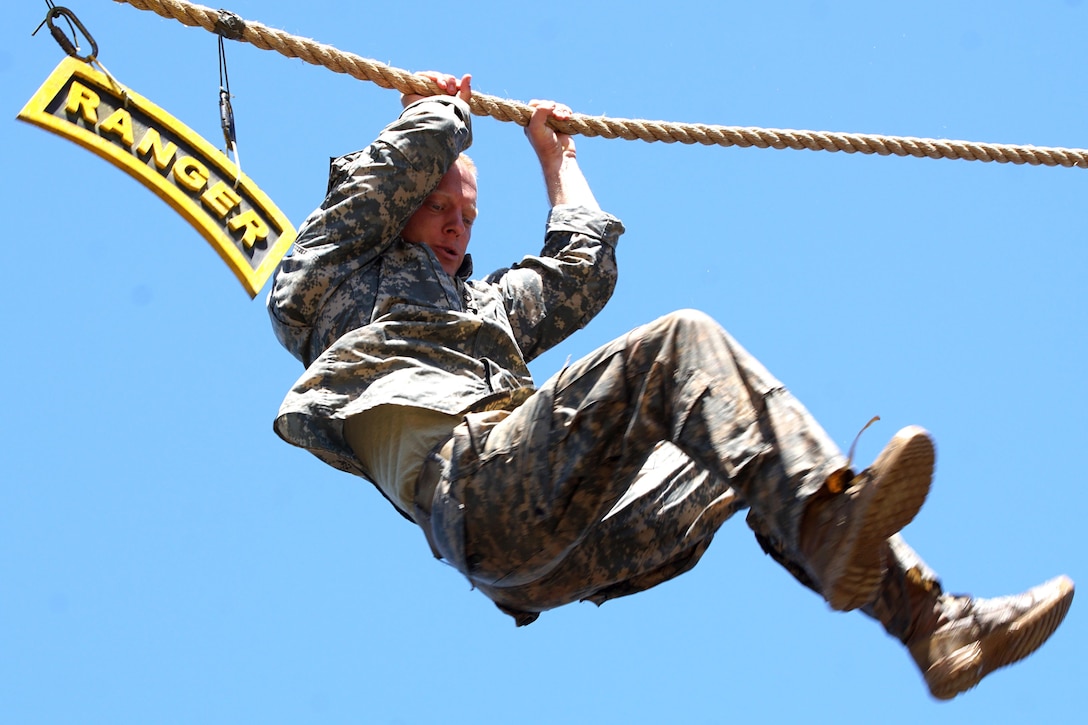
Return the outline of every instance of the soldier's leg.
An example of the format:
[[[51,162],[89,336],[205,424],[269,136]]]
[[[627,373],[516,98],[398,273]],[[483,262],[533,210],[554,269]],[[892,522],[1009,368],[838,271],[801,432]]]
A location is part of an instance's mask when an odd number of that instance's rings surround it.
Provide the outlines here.
[[[829,474],[843,470],[845,459],[798,401],[709,317],[689,311],[668,316],[636,330],[560,372],[504,420],[497,423],[469,417],[456,433],[449,478],[438,488],[434,502],[434,528],[441,552],[479,585],[519,586],[544,576],[618,503],[651,449],[658,441],[671,441],[723,486],[734,488],[769,526],[771,534],[791,559],[804,564],[834,607],[851,609],[871,600],[882,573],[881,542],[912,518],[928,490],[933,451],[927,437],[914,434],[892,446],[892,455],[882,455],[881,475],[863,475],[846,493],[830,495],[825,487]]]
[[[932,695],[939,699],[950,699],[975,686],[989,673],[1026,657],[1040,647],[1059,626],[1068,610],[1073,597],[1073,584],[1067,577],[1058,577],[1018,595],[988,599],[944,593],[939,577],[898,534],[887,539],[885,553],[886,569],[875,599],[860,610],[881,624],[887,633],[905,645],[923,675]],[[749,515],[748,522],[766,553],[777,560],[804,585],[817,588],[801,567],[788,560],[761,531],[759,519]]]
[[[905,644],[924,677],[932,695],[939,699],[949,699],[975,686],[990,672],[1027,657],[1045,642],[1062,622],[1072,601],[1074,590],[1072,582],[1063,575],[1035,587],[1022,594],[988,599],[944,593],[937,576],[900,536],[888,540],[887,571],[876,599],[863,610],[882,624],[887,632]]]
[[[590,601],[598,604],[650,588],[690,570],[705,552],[722,523],[746,504],[729,488],[711,479],[710,474],[697,466],[683,452],[668,442],[657,445],[619,501],[586,531],[578,543],[557,554],[554,566],[542,567],[538,577],[512,585],[502,581],[486,584],[477,582],[477,587],[522,626],[535,620],[539,612],[577,601]]]
[[[794,529],[800,516],[799,501],[820,485],[819,479],[843,464],[837,451],[819,428],[802,419],[808,415],[790,395],[707,317],[696,313],[674,314],[637,329],[568,366],[544,383],[534,395],[498,423],[492,414],[469,415],[455,433],[448,485],[437,488],[432,520],[443,555],[479,584],[519,586],[542,576],[622,499],[653,447],[662,440],[674,443],[725,488],[758,488],[763,507]],[[458,538],[464,531],[469,547],[458,562],[460,541],[442,542],[443,534]]]

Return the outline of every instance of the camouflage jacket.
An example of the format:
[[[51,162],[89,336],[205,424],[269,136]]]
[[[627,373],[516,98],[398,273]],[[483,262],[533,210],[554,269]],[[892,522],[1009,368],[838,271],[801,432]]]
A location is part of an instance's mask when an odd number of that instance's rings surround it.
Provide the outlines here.
[[[616,281],[615,246],[624,226],[611,215],[581,207],[557,206],[550,212],[542,252],[478,280],[470,280],[470,257],[451,279],[427,245],[406,243],[399,235],[404,225],[471,140],[471,117],[467,105],[455,97],[441,96],[414,102],[367,148],[332,161],[327,199],[303,223],[292,254],[283,261],[274,278],[267,305],[278,340],[308,367],[284,399],[273,427],[284,440],[309,450],[334,467],[370,478],[343,440],[343,422],[350,416],[383,403],[415,406],[452,414],[515,406],[531,394],[533,382],[526,363],[582,327],[605,306]]]

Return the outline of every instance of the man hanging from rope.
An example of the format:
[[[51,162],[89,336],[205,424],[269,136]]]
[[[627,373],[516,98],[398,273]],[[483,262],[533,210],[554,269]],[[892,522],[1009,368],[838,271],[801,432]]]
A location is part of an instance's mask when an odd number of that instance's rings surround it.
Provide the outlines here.
[[[466,251],[477,210],[476,168],[463,152],[471,145],[470,79],[426,72],[439,95],[402,97],[404,111],[369,147],[332,161],[327,198],[303,224],[293,252],[276,273],[268,304],[277,338],[308,367],[282,403],[274,428],[280,436],[334,466],[372,481],[399,511],[422,528],[436,556],[446,559],[520,625],[532,623],[542,611],[576,601],[602,602],[649,588],[694,567],[720,525],[741,507],[764,550],[837,610],[862,609],[907,646],[935,698],[948,699],[976,685],[987,673],[1029,655],[1057,629],[1073,599],[1073,582],[1061,576],[1019,595],[988,600],[944,594],[937,578],[897,533],[917,514],[929,491],[935,455],[929,433],[913,426],[896,434],[871,467],[857,474],[802,405],[713,320],[695,311],[675,312],[615,340],[535,387],[526,363],[584,326],[607,303],[616,281],[615,247],[624,227],[601,209],[578,166],[573,139],[546,124],[571,112],[553,102],[535,102],[526,133],[540,163],[551,207],[541,253],[475,281]]]

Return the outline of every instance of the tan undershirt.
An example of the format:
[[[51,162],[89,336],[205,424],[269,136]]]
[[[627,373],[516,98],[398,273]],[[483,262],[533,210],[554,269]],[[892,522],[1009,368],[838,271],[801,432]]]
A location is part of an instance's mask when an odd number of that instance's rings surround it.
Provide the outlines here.
[[[423,408],[388,404],[378,406],[348,419],[344,426],[344,436],[347,443],[372,477],[372,482],[403,511],[411,515],[414,511],[415,486],[425,457],[436,446],[449,438],[454,428],[460,421],[460,417]]]

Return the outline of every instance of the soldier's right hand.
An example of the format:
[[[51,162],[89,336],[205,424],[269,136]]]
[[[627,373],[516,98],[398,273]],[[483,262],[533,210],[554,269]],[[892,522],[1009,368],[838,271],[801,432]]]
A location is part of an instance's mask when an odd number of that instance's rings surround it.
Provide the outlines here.
[[[436,89],[435,95],[456,95],[468,104],[471,98],[471,74],[466,74],[459,79],[455,76],[435,71],[422,71],[414,75],[432,81]],[[401,98],[402,106],[405,107],[419,100],[427,96],[413,93],[404,93]]]

